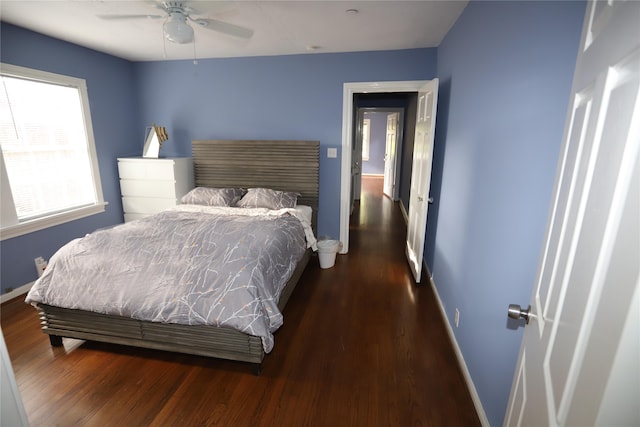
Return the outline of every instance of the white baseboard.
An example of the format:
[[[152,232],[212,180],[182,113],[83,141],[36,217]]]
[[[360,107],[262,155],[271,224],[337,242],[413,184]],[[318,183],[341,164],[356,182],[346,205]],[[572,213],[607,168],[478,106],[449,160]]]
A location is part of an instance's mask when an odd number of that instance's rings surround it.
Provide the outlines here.
[[[0,303],[3,303],[28,292],[32,286],[35,282],[31,282],[29,283],[11,291],[0,296]]]
[[[406,223],[408,224],[408,214],[401,200],[400,203],[400,208]]]
[[[473,401],[474,405],[482,425],[486,427],[491,427],[478,394],[457,341],[455,335],[448,319],[443,305],[435,284],[432,274],[424,259],[423,261],[423,268],[428,277],[430,285],[435,295],[440,311],[442,317],[444,321],[446,329],[455,352],[457,359]],[[402,202],[400,202],[400,207],[406,223],[408,223],[408,214]]]
[[[482,425],[486,427],[491,427],[478,394],[463,356],[450,323],[448,319],[443,305],[434,282],[433,277],[426,263],[424,266],[428,275],[430,284],[432,288],[439,306],[441,314],[445,324],[446,329],[451,341],[466,383],[470,393],[476,410]]]

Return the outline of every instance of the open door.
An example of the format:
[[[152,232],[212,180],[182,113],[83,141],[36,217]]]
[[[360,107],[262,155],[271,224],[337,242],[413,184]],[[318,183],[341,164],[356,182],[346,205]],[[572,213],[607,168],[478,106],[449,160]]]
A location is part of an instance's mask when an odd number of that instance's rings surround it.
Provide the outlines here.
[[[351,212],[353,212],[355,200],[360,200],[362,180],[362,156],[363,138],[369,138],[369,129],[364,119],[365,108],[359,108],[357,112],[356,125],[356,132],[352,149],[351,160],[352,158],[351,171]]]
[[[509,317],[524,317],[527,322],[504,425],[527,426],[601,425],[606,426],[640,425],[638,398],[640,394],[640,164],[640,38],[637,31],[640,18],[640,1],[610,1],[588,3],[575,73],[563,147],[556,178],[556,187],[537,279],[528,310],[512,304],[509,310]]]
[[[384,171],[383,194],[390,198],[392,200],[396,200],[396,166],[398,141],[400,137],[400,130],[399,126],[400,120],[400,112],[391,112],[387,116],[384,162]]]
[[[352,203],[353,147],[356,137],[354,115],[354,95],[359,94],[404,93],[416,93],[429,81],[421,80],[415,81],[389,81],[367,82],[352,82],[343,84],[342,123],[342,145],[340,203],[340,239],[342,246],[340,253],[349,253],[349,231]]]
[[[410,191],[406,253],[416,283],[420,282],[422,268],[427,217],[431,176],[435,124],[438,88],[438,78],[428,82],[418,90],[418,107],[413,155],[413,164]]]

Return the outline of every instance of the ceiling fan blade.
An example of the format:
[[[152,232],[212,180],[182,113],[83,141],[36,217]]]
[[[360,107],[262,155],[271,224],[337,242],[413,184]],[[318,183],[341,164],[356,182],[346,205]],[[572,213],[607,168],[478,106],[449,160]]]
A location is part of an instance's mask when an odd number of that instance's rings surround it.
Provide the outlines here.
[[[241,38],[250,39],[253,35],[254,31],[251,29],[233,24],[213,19],[207,19],[203,18],[201,19],[190,19],[195,23],[204,28],[214,31]]]
[[[99,18],[105,20],[117,20],[140,19],[158,19],[163,18],[167,15],[143,14],[133,14],[129,15],[121,14],[102,14],[96,16]]]

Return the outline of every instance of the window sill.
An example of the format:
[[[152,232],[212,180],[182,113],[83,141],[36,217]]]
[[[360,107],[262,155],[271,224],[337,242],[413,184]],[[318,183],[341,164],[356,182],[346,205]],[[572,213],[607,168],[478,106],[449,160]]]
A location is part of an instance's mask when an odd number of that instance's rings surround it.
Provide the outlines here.
[[[0,240],[2,241],[44,229],[86,217],[104,212],[107,202],[103,202],[98,204],[77,209],[25,222],[18,224],[5,227],[0,230]]]

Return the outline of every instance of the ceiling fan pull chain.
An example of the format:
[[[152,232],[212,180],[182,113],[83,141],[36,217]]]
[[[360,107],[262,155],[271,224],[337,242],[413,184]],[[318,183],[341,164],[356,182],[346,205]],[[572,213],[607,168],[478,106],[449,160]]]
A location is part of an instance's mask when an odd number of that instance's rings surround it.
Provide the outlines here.
[[[193,57],[194,55],[193,64],[195,65],[199,64],[198,63],[196,51],[196,38],[194,34],[193,45]]]

